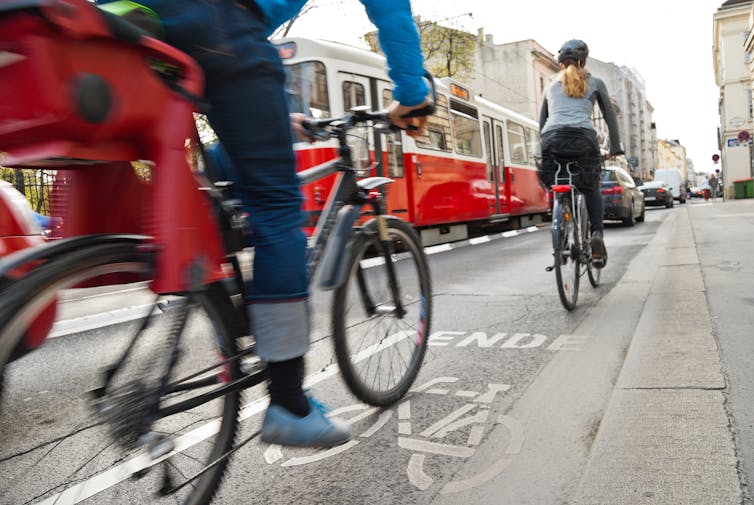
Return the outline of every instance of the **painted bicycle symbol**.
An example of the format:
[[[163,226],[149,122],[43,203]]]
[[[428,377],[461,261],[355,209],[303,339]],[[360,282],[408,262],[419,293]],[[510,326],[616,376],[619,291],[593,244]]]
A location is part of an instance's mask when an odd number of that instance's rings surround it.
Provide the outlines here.
[[[282,446],[270,445],[263,456],[270,465],[279,463],[284,467],[298,466],[318,462],[349,450],[370,438],[381,429],[397,414],[398,428],[398,446],[411,452],[406,470],[409,482],[419,490],[426,490],[434,483],[434,479],[424,471],[427,458],[438,456],[466,460],[477,453],[485,436],[505,436],[507,441],[505,450],[497,453],[484,470],[466,479],[455,479],[446,483],[440,491],[441,494],[460,492],[483,484],[501,473],[512,461],[512,457],[519,453],[524,439],[523,426],[514,418],[505,414],[493,415],[491,408],[495,400],[511,388],[507,384],[488,384],[486,391],[453,390],[448,386],[459,382],[457,377],[441,377],[429,381],[413,389],[408,397],[393,409],[381,411],[377,408],[362,404],[349,405],[332,411],[329,416],[337,417],[354,426],[365,424],[365,428],[348,443],[331,449],[318,451],[304,456],[285,457]],[[462,405],[424,429],[416,429],[412,420],[412,411],[417,402],[412,401],[423,394],[444,397],[454,396],[466,401]]]

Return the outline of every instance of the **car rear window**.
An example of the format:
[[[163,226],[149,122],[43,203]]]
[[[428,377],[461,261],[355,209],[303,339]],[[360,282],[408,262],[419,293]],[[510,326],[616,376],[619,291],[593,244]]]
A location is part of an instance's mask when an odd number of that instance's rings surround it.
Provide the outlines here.
[[[617,181],[617,177],[615,171],[611,170],[603,170],[601,177],[601,181],[604,182],[615,182]]]

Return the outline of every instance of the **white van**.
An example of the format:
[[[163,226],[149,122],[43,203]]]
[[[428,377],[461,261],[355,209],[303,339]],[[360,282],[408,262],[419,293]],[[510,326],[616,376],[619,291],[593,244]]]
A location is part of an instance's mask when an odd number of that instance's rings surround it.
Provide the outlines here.
[[[665,182],[670,186],[673,198],[681,203],[685,203],[686,199],[686,190],[685,183],[682,179],[681,170],[674,168],[667,169],[657,169],[654,176],[654,181],[661,181]]]

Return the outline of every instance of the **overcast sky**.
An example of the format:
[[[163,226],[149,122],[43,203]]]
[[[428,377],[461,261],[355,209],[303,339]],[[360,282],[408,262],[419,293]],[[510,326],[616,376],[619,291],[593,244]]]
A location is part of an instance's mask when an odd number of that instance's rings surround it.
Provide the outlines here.
[[[711,156],[717,152],[717,129],[719,122],[717,107],[719,91],[715,84],[712,59],[713,31],[712,16],[724,0],[634,0],[630,3],[611,0],[529,0],[513,2],[493,0],[412,0],[413,11],[424,19],[439,21],[452,18],[444,23],[475,33],[479,27],[493,36],[496,44],[532,38],[554,54],[567,39],[582,38],[589,46],[591,55],[602,61],[634,67],[645,80],[647,97],[654,108],[653,118],[657,126],[658,138],[678,139],[686,148],[698,171],[713,171]],[[372,28],[358,0],[315,0],[317,6],[295,23],[289,35],[326,39],[361,46],[360,36]]]

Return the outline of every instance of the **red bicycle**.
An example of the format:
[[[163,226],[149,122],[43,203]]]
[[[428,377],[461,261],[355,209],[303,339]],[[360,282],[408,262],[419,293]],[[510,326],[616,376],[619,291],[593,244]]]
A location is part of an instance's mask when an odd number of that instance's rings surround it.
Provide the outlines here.
[[[60,241],[8,240],[0,264],[0,370],[45,342],[55,316],[57,294],[61,289],[145,281],[155,297],[129,335],[84,335],[77,341],[77,367],[57,367],[50,393],[57,410],[6,397],[2,405],[0,463],[1,503],[76,503],[96,495],[98,501],[209,503],[215,494],[232,453],[256,436],[256,432],[236,444],[241,408],[240,392],[264,381],[264,365],[256,358],[239,297],[243,276],[237,254],[242,248],[243,217],[237,204],[223,194],[223,184],[210,182],[190,161],[194,153],[202,153],[193,116],[202,90],[202,71],[189,57],[84,0],[5,0],[0,5],[0,166],[58,170],[51,203],[54,215],[63,217]],[[386,215],[379,188],[390,180],[376,177],[358,180],[347,141],[349,129],[359,125],[387,129],[390,121],[384,113],[357,111],[345,117],[311,124],[340,142],[339,157],[300,174],[305,181],[340,173],[309,253],[310,272],[320,264],[320,286],[333,290],[332,329],[338,365],[354,395],[373,405],[390,405],[402,397],[416,378],[426,349],[432,297],[427,261],[415,231],[401,220]],[[56,338],[49,342],[62,357],[75,343]],[[71,393],[78,386],[92,391],[85,396]],[[362,224],[363,208],[373,216]],[[147,160],[135,171],[132,160]]]

